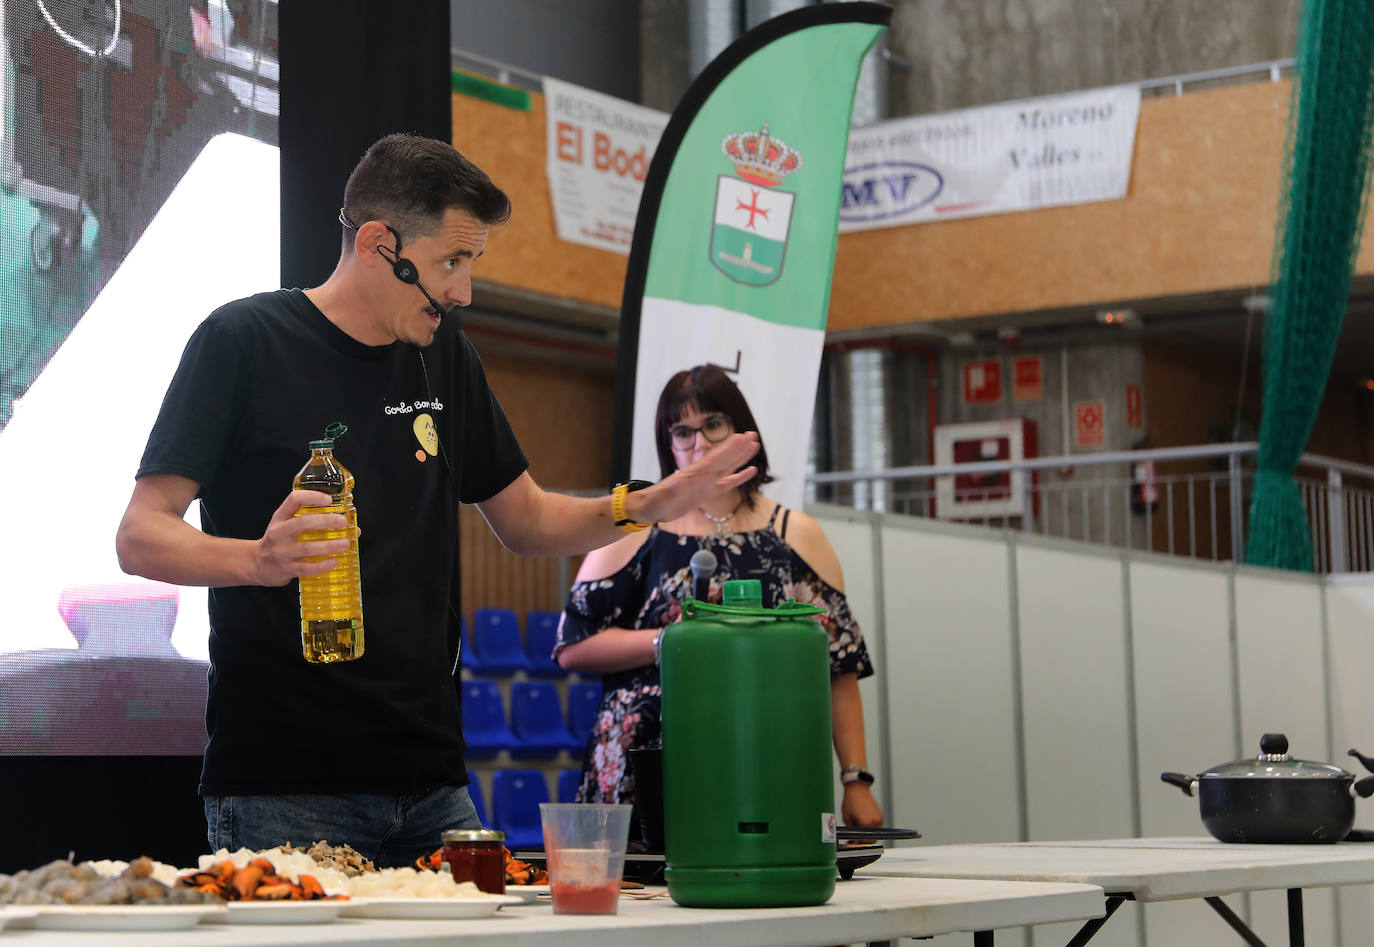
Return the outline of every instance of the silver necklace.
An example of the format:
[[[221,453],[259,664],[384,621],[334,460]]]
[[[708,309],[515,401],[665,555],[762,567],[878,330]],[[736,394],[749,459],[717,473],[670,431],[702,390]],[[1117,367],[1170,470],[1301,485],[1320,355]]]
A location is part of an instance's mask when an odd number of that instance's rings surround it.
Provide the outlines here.
[[[729,522],[742,503],[742,498],[729,513],[719,517],[711,514],[703,508],[699,508],[699,512],[709,521],[714,524],[716,536],[721,539],[729,537],[732,532],[729,526]]]

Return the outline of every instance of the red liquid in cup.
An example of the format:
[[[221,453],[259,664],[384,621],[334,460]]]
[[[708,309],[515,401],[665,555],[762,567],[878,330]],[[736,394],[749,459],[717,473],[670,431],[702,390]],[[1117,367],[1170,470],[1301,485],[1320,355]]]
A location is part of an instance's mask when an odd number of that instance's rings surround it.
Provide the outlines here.
[[[613,882],[609,885],[593,887],[553,884],[551,888],[554,914],[616,914],[619,896],[619,882]]]

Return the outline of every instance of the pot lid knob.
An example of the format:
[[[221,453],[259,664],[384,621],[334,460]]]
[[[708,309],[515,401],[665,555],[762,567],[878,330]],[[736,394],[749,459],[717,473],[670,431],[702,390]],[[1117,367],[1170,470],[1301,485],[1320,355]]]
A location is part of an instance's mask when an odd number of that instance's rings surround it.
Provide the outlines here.
[[[1289,745],[1286,735],[1279,733],[1264,733],[1260,739],[1261,759],[1277,762],[1287,760]]]

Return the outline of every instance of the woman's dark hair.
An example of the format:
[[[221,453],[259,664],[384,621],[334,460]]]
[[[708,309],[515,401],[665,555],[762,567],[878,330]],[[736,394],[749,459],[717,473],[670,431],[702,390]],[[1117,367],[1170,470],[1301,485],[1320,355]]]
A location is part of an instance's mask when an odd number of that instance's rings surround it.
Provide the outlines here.
[[[450,207],[463,211],[490,227],[506,223],[511,213],[510,199],[483,171],[447,143],[433,139],[399,134],[387,136],[371,146],[351,173],[344,190],[344,215],[356,227],[373,220],[385,221],[406,239],[434,235]],[[353,242],[345,228],[344,247],[351,248]]]
[[[740,389],[720,366],[706,364],[678,372],[670,378],[660,395],[655,418],[655,438],[662,476],[667,477],[679,468],[671,447],[670,428],[678,422],[685,411],[692,407],[706,414],[719,413],[729,418],[735,432],[758,431],[757,423]],[[745,508],[752,509],[759,487],[774,480],[769,471],[767,456],[760,434],[759,451],[743,466],[756,465],[759,472],[739,488]]]

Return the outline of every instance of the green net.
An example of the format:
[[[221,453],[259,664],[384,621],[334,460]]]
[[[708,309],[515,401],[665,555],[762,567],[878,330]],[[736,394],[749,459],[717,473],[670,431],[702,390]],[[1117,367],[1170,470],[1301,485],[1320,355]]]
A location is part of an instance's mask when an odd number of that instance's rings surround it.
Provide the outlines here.
[[[1251,564],[1311,572],[1313,559],[1306,516],[1294,477],[1325,388],[1345,309],[1362,226],[1371,139],[1371,69],[1374,65],[1374,4],[1367,0],[1308,0],[1303,11],[1298,51],[1273,270],[1272,311],[1266,325],[1260,442],[1245,559]]]

